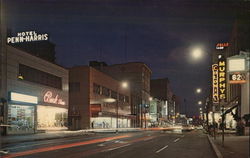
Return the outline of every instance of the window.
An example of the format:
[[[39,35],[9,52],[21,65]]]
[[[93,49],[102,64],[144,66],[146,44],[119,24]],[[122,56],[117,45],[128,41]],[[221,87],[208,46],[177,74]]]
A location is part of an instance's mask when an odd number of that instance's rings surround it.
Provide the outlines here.
[[[101,86],[97,84],[93,83],[93,92],[96,94],[101,94]]]
[[[113,91],[111,91],[111,98],[116,99],[117,99],[117,92]]]
[[[28,66],[21,64],[19,64],[19,74],[18,78],[20,79],[19,75],[20,77],[21,75],[21,80],[23,80],[35,83],[40,84],[51,87],[59,89],[62,89],[62,78],[48,73],[44,72]]]
[[[80,90],[80,83],[78,82],[70,82],[69,85],[69,91],[72,92],[79,92]]]
[[[121,94],[119,94],[119,101],[124,102],[126,100],[124,98],[125,96]]]
[[[125,96],[125,102],[128,103],[129,103],[129,97],[127,96]]]
[[[110,90],[108,88],[104,87],[102,87],[102,94],[105,96],[109,97],[110,95]]]

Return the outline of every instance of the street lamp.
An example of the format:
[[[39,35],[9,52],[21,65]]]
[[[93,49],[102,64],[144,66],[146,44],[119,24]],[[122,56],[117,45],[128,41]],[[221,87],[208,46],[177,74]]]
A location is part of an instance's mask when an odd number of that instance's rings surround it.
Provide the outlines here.
[[[193,59],[198,60],[196,59],[201,59],[203,54],[202,55],[202,51],[201,48],[197,48],[199,47],[195,48],[192,50],[191,55],[193,58]]]
[[[148,106],[144,106],[144,114],[145,124],[145,128],[147,128],[147,121],[146,118],[147,120],[146,116],[146,112],[148,112],[148,108],[150,108],[150,102],[154,99],[151,97],[149,97],[149,105]]]
[[[201,88],[197,88],[196,91],[196,93],[201,93],[202,91],[202,89]]]
[[[124,89],[128,88],[128,82],[124,81],[120,83],[117,87],[117,92],[116,107],[116,131],[118,134],[118,121],[119,115],[118,111],[119,107],[118,103],[119,101],[119,91],[120,87]]]
[[[198,105],[202,105],[202,101],[198,101]]]

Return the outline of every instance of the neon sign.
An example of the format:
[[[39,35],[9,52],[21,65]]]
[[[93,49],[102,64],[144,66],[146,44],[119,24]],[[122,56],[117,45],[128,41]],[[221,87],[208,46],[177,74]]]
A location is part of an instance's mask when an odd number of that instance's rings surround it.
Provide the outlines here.
[[[7,44],[12,43],[10,44],[18,43],[27,42],[40,41],[44,41],[48,40],[48,34],[39,34],[34,31],[24,31],[26,32],[21,32],[17,33],[17,36],[15,37],[7,37]]]
[[[218,84],[218,64],[213,64],[212,67],[212,85],[213,97],[213,101],[214,103],[218,103],[219,99],[219,95]]]
[[[220,102],[222,100],[226,101],[226,61],[224,59],[220,59],[218,64],[218,68],[219,84],[219,98]]]
[[[220,43],[216,44],[216,49],[220,50],[224,49],[224,48],[229,46],[229,43]]]
[[[61,99],[60,99],[58,94],[57,93],[55,97],[53,97],[53,93],[51,91],[47,91],[44,96],[44,102],[49,103],[56,104],[65,105],[66,104],[65,101],[64,101]]]

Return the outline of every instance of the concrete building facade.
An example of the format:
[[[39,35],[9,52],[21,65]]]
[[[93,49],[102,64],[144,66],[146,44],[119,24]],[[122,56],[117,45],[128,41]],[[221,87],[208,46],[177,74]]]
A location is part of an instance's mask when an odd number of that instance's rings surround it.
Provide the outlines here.
[[[131,93],[131,114],[135,116],[136,116],[136,120],[133,121],[132,124],[133,127],[145,127],[145,121],[143,120],[145,112],[146,114],[147,105],[149,105],[150,91],[150,81],[152,72],[150,68],[144,63],[140,62],[130,62],[128,63],[118,64],[106,66],[99,67],[98,69],[103,72],[107,74],[120,81],[126,81],[128,82]]]
[[[70,129],[75,130],[79,129],[98,128],[114,128],[131,127],[131,120],[133,120],[133,116],[131,114],[130,103],[131,105],[130,89],[121,87],[121,82],[98,70],[88,66],[78,66],[70,68],[69,79],[70,77],[70,104],[69,115]]]
[[[68,111],[68,70],[62,67],[49,62],[12,47],[7,45],[6,54],[7,54],[6,73],[6,91],[2,92],[7,96],[4,112],[4,124],[9,125],[7,129],[7,134],[35,133],[38,131],[67,129]]]

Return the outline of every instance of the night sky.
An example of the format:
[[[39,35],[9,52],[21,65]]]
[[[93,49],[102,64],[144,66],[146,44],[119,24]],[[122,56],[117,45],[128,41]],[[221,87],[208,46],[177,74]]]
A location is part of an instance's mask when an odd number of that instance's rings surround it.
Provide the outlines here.
[[[104,61],[108,64],[113,64],[137,61],[145,62],[152,70],[152,78],[162,78],[168,77],[171,83],[171,87],[175,94],[187,100],[188,109],[189,115],[198,114],[198,109],[197,101],[206,95],[204,92],[200,95],[194,93],[195,88],[200,87],[208,90],[208,86],[210,78],[209,67],[211,52],[215,47],[216,43],[229,41],[235,17],[235,12],[237,4],[223,2],[219,3],[210,1],[165,0],[85,0],[81,1],[71,0],[9,0],[5,0],[7,12],[7,23],[13,34],[17,32],[34,30],[40,33],[49,33],[50,41],[56,44],[56,53],[57,63],[67,67],[78,65],[86,65],[91,60],[98,60]],[[189,54],[194,47],[199,47],[203,49],[205,53],[204,57],[198,61],[191,60]]]

